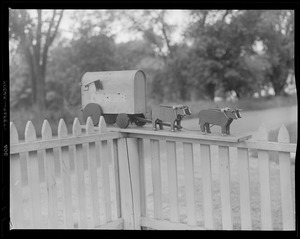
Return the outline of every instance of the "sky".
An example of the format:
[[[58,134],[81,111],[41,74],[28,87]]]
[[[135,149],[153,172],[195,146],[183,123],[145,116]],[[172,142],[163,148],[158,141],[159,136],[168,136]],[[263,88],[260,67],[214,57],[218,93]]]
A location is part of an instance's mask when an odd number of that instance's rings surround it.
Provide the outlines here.
[[[183,30],[187,23],[187,11],[185,10],[172,10],[168,16],[167,18],[167,22],[170,23],[178,25],[178,28],[172,37],[173,42],[179,42],[183,39],[182,38],[181,34]],[[71,15],[77,10],[65,10],[64,15],[64,16],[60,25],[60,29],[62,30],[62,34],[66,37],[68,38],[72,38],[72,31],[73,23],[71,19]],[[117,30],[116,43],[125,42],[141,37],[142,36],[136,35],[134,35],[124,30],[122,30],[122,26],[118,25],[116,27]]]

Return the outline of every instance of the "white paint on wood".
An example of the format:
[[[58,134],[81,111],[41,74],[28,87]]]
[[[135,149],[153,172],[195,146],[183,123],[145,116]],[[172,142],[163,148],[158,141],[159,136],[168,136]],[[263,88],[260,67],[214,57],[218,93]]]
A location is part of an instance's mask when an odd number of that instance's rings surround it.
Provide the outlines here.
[[[41,211],[40,189],[39,175],[38,158],[36,150],[31,152],[27,152],[25,156],[27,162],[28,172],[28,183],[30,190],[30,194],[31,206],[32,214],[33,228],[41,228],[41,218],[42,220]],[[31,121],[28,121],[25,128],[25,142],[29,142],[32,143],[37,140],[36,139],[36,132],[34,127]]]
[[[142,217],[141,220],[141,226],[151,228],[157,230],[210,230],[210,228],[208,228],[197,226],[190,225],[183,223],[179,223],[171,222],[167,220],[160,220],[147,217]]]
[[[260,205],[261,211],[261,224],[262,230],[273,230],[272,221],[271,198],[270,181],[270,167],[269,156],[268,151],[262,150],[258,150],[259,175],[261,203]],[[268,141],[268,132],[265,125],[263,123],[259,128],[257,138],[258,136],[258,141]]]
[[[119,167],[119,162],[118,149],[117,140],[113,140],[113,154],[114,166],[115,184],[116,198],[116,202],[117,218],[120,218],[121,216],[121,203],[120,196],[121,198],[120,189],[120,184]]]
[[[111,205],[110,186],[109,169],[108,142],[106,141],[101,141],[101,153],[100,157],[101,161],[102,177],[102,184],[104,191],[104,202],[105,208],[106,222],[108,222],[112,220],[111,209]]]
[[[85,185],[84,176],[84,164],[83,160],[84,152],[83,153],[84,148],[82,144],[76,144],[74,148],[74,158],[75,170],[77,178],[77,187],[79,206],[79,224],[81,228],[87,228],[87,220],[86,201]],[[78,118],[75,118],[73,124],[73,129],[72,127],[73,135],[76,137],[81,135],[82,134],[80,124]]]
[[[205,144],[201,144],[200,147],[201,156],[202,168],[202,177],[203,197],[204,218],[204,224],[206,228],[213,229],[213,215],[212,194],[212,179],[211,166],[211,162],[210,145]]]
[[[95,142],[92,142],[87,145],[87,160],[89,172],[91,196],[92,206],[92,210],[94,227],[96,227],[100,225],[100,215],[99,194],[98,190],[97,173],[97,164],[96,157],[97,159],[96,147]],[[88,117],[86,124],[86,135],[95,134],[94,127],[91,117]]]
[[[139,169],[140,189],[140,196],[141,212],[141,216],[146,216],[147,201],[146,192],[146,187],[145,168],[145,160],[144,143],[143,139],[138,139],[138,148],[139,164],[140,168]]]
[[[138,143],[137,139],[129,139],[131,138],[127,139],[127,143],[129,159],[130,177],[132,192],[134,223],[134,229],[139,231],[140,227],[141,208],[140,195],[140,176],[139,169],[140,171],[139,160]]]
[[[64,207],[65,228],[69,228],[67,229],[73,228],[73,219],[72,200],[72,196],[71,179],[70,158],[69,151],[69,147],[66,146],[58,148],[58,153],[59,161],[60,163],[61,175],[63,182]],[[58,127],[58,138],[67,138],[68,136],[67,128],[65,123],[63,119],[60,119]]]
[[[174,222],[178,222],[179,221],[178,202],[178,187],[177,172],[177,168],[176,147],[176,142],[174,141],[166,141],[167,160],[168,164],[168,186],[169,194],[170,214],[170,220]]]
[[[231,190],[230,170],[229,153],[229,147],[219,146],[219,152],[220,180],[221,199],[222,217],[222,222],[223,230],[232,230],[233,228],[232,215],[231,196],[230,198]]]
[[[55,174],[54,157],[53,153],[53,149],[47,149],[42,151],[42,156],[44,160],[45,164],[45,170],[47,190],[48,200],[48,209],[49,227],[54,229],[58,227],[58,217],[57,196],[57,184]],[[47,120],[44,120],[42,127],[42,141],[46,141],[52,138],[52,131],[50,126]]]
[[[100,116],[100,118],[98,126],[99,133],[104,133],[108,132],[106,125],[106,123],[103,116]]]
[[[24,228],[24,215],[22,197],[21,171],[20,160],[20,155],[18,154],[11,154],[10,157],[10,214],[12,226],[14,228]],[[18,133],[14,123],[10,122],[10,144],[14,143],[15,144],[19,143]]]
[[[251,215],[250,192],[249,177],[249,162],[248,149],[240,148],[238,148],[238,168],[239,172],[240,202],[241,222],[241,226],[242,230],[252,230]]]
[[[124,219],[120,218],[118,219],[117,219],[108,223],[101,225],[93,229],[98,230],[98,229],[101,230],[123,230],[124,228]]]
[[[291,170],[291,163],[290,154],[285,152],[279,152],[279,157],[280,177],[281,199],[281,200],[283,227],[284,230],[294,230],[295,228],[295,223],[293,199],[292,191]],[[290,137],[286,127],[282,125],[279,131],[278,138],[278,142],[283,143],[289,143],[290,141]]]
[[[131,183],[129,172],[129,167],[127,147],[126,139],[118,139],[117,142],[118,147],[119,165],[120,184],[121,202],[121,213],[122,217],[124,220],[124,229],[134,229],[134,222],[132,194]]]
[[[153,189],[154,205],[154,216],[157,220],[162,218],[162,198],[161,181],[160,152],[159,141],[157,140],[150,140],[151,161],[152,182]]]
[[[193,148],[193,144],[189,143],[183,143],[184,164],[184,173],[185,183],[186,193],[187,213],[187,221],[189,225],[195,226],[196,224],[196,217],[195,212],[196,214],[195,199],[195,194],[194,173],[194,169]]]

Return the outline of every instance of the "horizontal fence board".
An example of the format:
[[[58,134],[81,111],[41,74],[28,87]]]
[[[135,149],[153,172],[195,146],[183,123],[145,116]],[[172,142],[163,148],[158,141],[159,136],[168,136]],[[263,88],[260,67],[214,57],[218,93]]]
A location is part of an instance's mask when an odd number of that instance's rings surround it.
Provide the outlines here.
[[[238,143],[222,141],[214,141],[209,139],[209,135],[207,139],[187,138],[189,137],[183,138],[177,136],[176,131],[173,136],[165,137],[167,136],[153,135],[146,135],[141,132],[137,133],[128,133],[127,137],[148,139],[159,140],[166,140],[166,139],[174,141],[201,144],[219,145],[222,146],[235,147],[253,149],[258,149],[272,151],[287,152],[296,153],[297,144],[284,143],[272,142],[259,142],[252,140],[248,140],[241,142]],[[224,136],[225,139],[228,136]]]
[[[123,230],[124,228],[124,219],[121,218],[114,220],[105,224],[99,226],[93,229],[97,230],[101,229],[100,230],[106,229],[104,230]]]
[[[142,227],[146,227],[158,230],[211,230],[204,227],[188,225],[188,224],[181,223],[171,222],[167,220],[160,220],[147,217],[142,217],[141,220],[141,225]]]
[[[70,146],[78,144],[82,144],[92,142],[106,140],[122,138],[124,138],[124,135],[120,133],[116,132],[107,132],[109,133],[94,134],[90,135],[86,135],[72,136],[70,135],[66,138],[60,138],[54,137],[51,139],[46,141],[42,141],[38,138],[36,142],[33,144],[29,142],[21,142],[17,144],[11,144],[10,147],[10,154],[32,151],[41,150],[65,146]]]
[[[121,129],[116,127],[110,127],[109,130],[114,132],[118,132],[132,134],[139,134],[155,136],[160,137],[166,137],[171,140],[173,141],[171,138],[175,136],[176,138],[181,139],[194,139],[207,140],[216,141],[231,142],[235,143],[243,141],[252,137],[248,134],[244,135],[234,136],[230,135],[226,136],[223,136],[216,134],[213,133],[209,135],[205,134],[201,134],[200,129],[198,133],[192,133],[188,131],[182,130],[174,132],[170,132],[170,130],[159,130],[155,131],[151,128],[147,127],[139,128],[138,129],[134,128]]]

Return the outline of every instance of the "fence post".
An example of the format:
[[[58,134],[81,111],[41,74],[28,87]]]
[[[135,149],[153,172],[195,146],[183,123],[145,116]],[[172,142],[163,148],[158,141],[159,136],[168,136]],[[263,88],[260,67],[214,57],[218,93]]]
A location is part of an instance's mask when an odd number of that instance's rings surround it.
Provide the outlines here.
[[[137,140],[135,139],[122,138],[117,141],[118,146],[119,164],[120,185],[121,199],[121,213],[124,220],[124,229],[140,229],[140,216],[141,212],[140,207],[140,198],[139,165],[139,160],[138,153]]]

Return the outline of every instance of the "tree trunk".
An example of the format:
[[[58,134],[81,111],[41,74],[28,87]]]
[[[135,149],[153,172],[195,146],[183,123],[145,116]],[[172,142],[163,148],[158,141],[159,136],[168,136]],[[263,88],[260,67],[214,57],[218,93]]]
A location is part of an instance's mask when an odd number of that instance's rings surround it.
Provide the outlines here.
[[[212,83],[209,83],[205,85],[205,87],[206,95],[210,98],[208,99],[214,100],[215,94],[215,92],[216,84]]]

